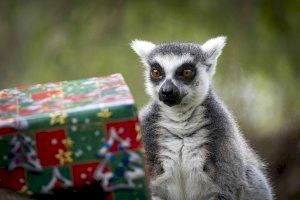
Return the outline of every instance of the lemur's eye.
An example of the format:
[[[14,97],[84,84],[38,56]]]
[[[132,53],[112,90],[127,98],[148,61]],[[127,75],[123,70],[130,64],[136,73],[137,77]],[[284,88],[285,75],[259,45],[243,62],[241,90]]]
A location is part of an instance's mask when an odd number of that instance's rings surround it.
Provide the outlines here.
[[[152,77],[157,78],[161,77],[161,72],[159,70],[155,69],[154,68],[151,72]]]
[[[182,76],[185,78],[190,78],[193,74],[192,70],[186,69],[182,71]]]

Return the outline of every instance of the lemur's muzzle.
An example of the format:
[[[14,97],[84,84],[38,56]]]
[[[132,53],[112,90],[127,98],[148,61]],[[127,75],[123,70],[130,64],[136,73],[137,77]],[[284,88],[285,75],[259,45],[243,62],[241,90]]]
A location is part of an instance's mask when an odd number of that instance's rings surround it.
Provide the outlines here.
[[[171,107],[172,106],[180,104],[181,100],[182,100],[179,89],[175,86],[171,80],[166,80],[161,87],[159,91],[159,100],[164,102],[167,105]]]

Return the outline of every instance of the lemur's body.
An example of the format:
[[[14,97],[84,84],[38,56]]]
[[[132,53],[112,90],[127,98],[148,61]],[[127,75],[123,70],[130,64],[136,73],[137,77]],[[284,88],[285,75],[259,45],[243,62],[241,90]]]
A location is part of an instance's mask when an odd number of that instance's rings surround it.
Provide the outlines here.
[[[156,46],[151,43],[137,41],[132,45],[134,50],[141,56],[143,62],[146,66],[146,81],[147,91],[152,97],[148,105],[144,107],[140,114],[143,137],[143,141],[150,170],[153,199],[184,200],[213,199],[272,199],[271,190],[262,171],[263,166],[241,135],[235,122],[228,111],[213,92],[210,80],[215,70],[216,60],[225,44],[224,38],[212,40],[202,46],[188,43],[169,43]],[[188,76],[176,77],[183,70],[189,70]],[[159,69],[160,76],[156,76]],[[173,92],[168,94],[169,89]]]

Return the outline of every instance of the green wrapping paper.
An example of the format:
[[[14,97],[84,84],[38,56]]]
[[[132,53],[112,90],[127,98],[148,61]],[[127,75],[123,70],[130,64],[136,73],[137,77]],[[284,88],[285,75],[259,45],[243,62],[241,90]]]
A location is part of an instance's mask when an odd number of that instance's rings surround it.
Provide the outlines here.
[[[30,195],[35,194],[51,194],[58,188],[79,188],[98,183],[106,193],[106,199],[148,199],[148,193],[144,160],[142,152],[140,128],[138,122],[136,109],[133,99],[127,86],[120,74],[115,74],[110,76],[80,80],[41,84],[25,87],[19,87],[0,91],[0,187],[9,189]]]

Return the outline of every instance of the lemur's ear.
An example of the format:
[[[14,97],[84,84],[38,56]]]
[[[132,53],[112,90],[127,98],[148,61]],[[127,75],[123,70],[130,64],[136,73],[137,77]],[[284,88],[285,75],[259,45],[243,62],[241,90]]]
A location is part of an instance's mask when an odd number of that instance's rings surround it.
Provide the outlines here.
[[[211,72],[212,76],[215,72],[215,69],[217,62],[218,57],[221,55],[223,47],[226,45],[226,40],[227,38],[223,36],[218,37],[214,38],[213,38],[205,42],[201,47],[205,55],[206,61],[206,63],[210,65],[210,67],[208,70]]]
[[[130,45],[132,49],[136,52],[137,56],[138,54],[142,60],[146,58],[155,47],[156,45],[150,42],[146,41],[137,40],[133,40]]]
[[[207,60],[212,62],[217,60],[217,58],[221,55],[223,47],[226,45],[226,40],[227,38],[223,36],[221,36],[219,37],[213,38],[205,42],[201,47],[205,54]]]

